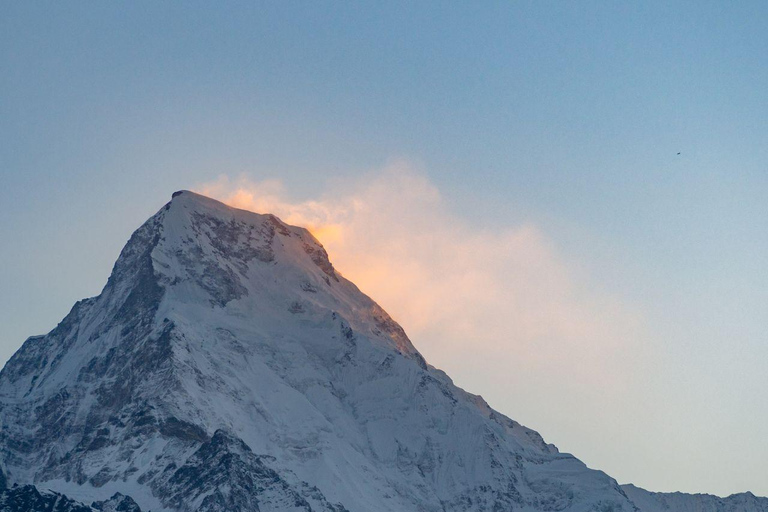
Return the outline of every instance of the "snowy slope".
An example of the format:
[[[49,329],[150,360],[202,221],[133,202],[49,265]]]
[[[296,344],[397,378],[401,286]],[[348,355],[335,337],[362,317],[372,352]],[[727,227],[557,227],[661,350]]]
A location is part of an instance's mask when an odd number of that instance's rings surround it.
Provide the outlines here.
[[[626,493],[642,511],[707,512],[768,512],[768,498],[757,497],[750,492],[735,494],[724,498],[707,494],[661,493],[650,492],[630,484],[622,486]]]
[[[275,217],[235,209],[184,190],[136,231],[124,248],[101,295],[79,302],[51,334],[29,339],[0,373],[0,463],[9,483],[34,484],[86,502],[107,499],[117,491],[131,496],[145,510],[473,511],[502,510],[634,511],[637,506],[614,480],[544,442],[539,435],[491,409],[481,398],[457,388],[445,374],[427,364],[397,323],[334,269],[324,249],[305,229],[285,225]]]

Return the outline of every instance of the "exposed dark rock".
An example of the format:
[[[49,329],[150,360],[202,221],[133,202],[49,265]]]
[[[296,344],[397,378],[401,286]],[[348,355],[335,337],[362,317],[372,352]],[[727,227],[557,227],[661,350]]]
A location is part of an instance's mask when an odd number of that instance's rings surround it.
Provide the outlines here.
[[[160,425],[159,432],[166,437],[173,437],[184,441],[197,442],[206,442],[209,438],[205,430],[198,426],[188,422],[173,417],[164,420]]]
[[[109,500],[103,501],[97,501],[92,504],[93,509],[103,512],[141,512],[140,508],[132,498],[116,492]]]
[[[205,442],[182,466],[177,468],[175,464],[169,465],[164,479],[155,481],[154,491],[168,507],[180,510],[193,510],[201,512],[242,511],[260,511],[260,504],[269,504],[269,510],[341,512],[343,507],[330,505],[315,487],[311,497],[315,502],[314,508],[299,489],[295,488],[267,465],[269,459],[254,454],[242,440],[219,429],[209,441]]]
[[[16,486],[11,489],[0,490],[0,512],[94,512],[94,510],[102,512],[141,512],[140,508],[131,497],[117,493],[108,500],[95,502],[89,506],[71,499],[62,494],[50,491],[41,491],[31,484],[22,486]]]
[[[23,485],[0,491],[0,512],[93,512],[90,507],[70,499],[61,494],[48,491],[41,493],[34,485]]]

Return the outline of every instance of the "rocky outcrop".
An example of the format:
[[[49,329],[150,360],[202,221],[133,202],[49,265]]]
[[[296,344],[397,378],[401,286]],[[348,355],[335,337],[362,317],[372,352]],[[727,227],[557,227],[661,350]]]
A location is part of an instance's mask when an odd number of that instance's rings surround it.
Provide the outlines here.
[[[141,512],[140,508],[131,498],[117,493],[107,500],[95,502],[90,506],[70,499],[64,495],[50,491],[39,491],[34,485],[22,485],[0,491],[0,512],[129,512]]]

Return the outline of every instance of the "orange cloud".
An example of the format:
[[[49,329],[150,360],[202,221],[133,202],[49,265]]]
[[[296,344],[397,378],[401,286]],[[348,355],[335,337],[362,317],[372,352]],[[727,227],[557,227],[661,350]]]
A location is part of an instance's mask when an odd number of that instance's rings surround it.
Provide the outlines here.
[[[495,230],[472,225],[453,213],[439,191],[426,177],[403,163],[369,174],[350,184],[335,184],[332,191],[310,200],[292,201],[279,181],[254,182],[245,178],[233,179],[226,177],[199,187],[199,191],[241,208],[274,214],[289,223],[308,227],[325,246],[337,269],[383,306],[400,323],[429,361],[460,377],[468,372],[467,361],[483,364],[492,371],[515,373],[504,382],[519,384],[543,381],[555,374],[582,392],[606,394],[606,384],[617,390],[626,373],[622,365],[616,364],[638,324],[637,316],[614,299],[600,295],[577,281],[546,235],[532,223]]]

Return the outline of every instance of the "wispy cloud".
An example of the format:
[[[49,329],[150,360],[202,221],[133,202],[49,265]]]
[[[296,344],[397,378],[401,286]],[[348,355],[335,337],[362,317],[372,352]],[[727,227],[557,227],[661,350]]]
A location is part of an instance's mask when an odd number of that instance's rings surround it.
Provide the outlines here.
[[[336,183],[310,200],[292,201],[280,181],[259,181],[223,176],[197,190],[243,209],[273,213],[289,223],[308,227],[326,247],[335,266],[395,317],[431,363],[451,369],[470,359],[499,372],[512,371],[521,376],[559,376],[585,392],[603,393],[607,381],[616,389],[621,380],[621,368],[615,364],[638,320],[628,307],[591,290],[588,283],[579,283],[548,237],[534,223],[491,229],[473,225],[455,213],[429,179],[406,163],[399,163],[344,184]]]

